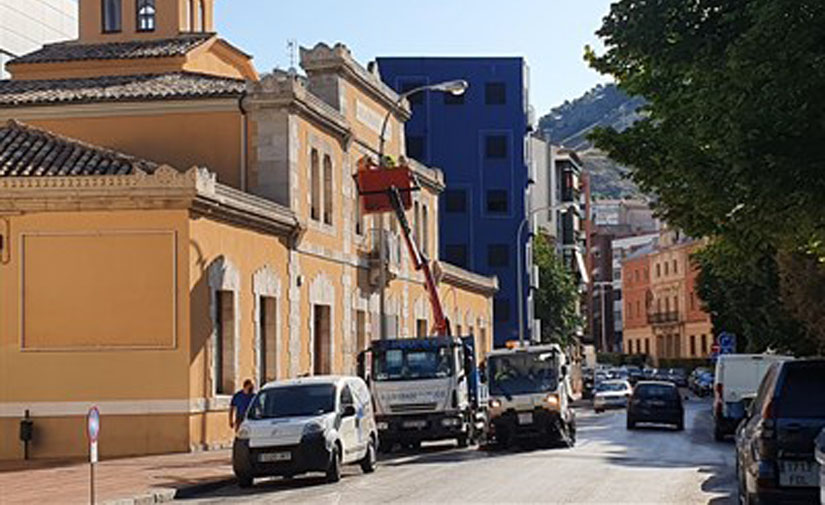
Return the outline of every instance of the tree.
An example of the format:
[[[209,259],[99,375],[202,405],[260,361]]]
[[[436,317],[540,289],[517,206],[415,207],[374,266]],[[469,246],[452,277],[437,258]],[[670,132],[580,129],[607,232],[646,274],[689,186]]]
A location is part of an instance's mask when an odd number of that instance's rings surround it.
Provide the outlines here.
[[[666,221],[691,235],[722,238],[724,246],[709,253],[702,264],[717,273],[705,277],[707,295],[730,287],[754,294],[767,283],[772,287],[769,298],[795,318],[805,317],[811,325],[825,318],[825,306],[800,308],[801,297],[781,292],[777,254],[798,260],[785,265],[808,265],[806,277],[814,287],[825,278],[825,179],[822,172],[825,156],[825,4],[819,0],[622,0],[613,4],[598,33],[608,49],[600,56],[587,48],[586,57],[595,69],[614,76],[619,86],[629,94],[646,98],[645,118],[621,133],[609,129],[597,130],[591,138],[615,160],[629,166],[640,189],[657,195],[657,211]],[[710,310],[733,321],[742,316],[740,304],[726,305],[727,296],[707,299]],[[730,259],[755,256],[739,270],[728,268]],[[768,261],[773,266],[761,274],[746,267]]]
[[[541,320],[541,341],[558,343],[565,346],[571,343],[571,338],[581,326],[582,320],[577,311],[579,296],[576,280],[550,244],[547,238],[540,234],[533,239],[534,263],[538,266],[540,279],[539,284],[539,289],[534,292],[534,311],[537,318]]]

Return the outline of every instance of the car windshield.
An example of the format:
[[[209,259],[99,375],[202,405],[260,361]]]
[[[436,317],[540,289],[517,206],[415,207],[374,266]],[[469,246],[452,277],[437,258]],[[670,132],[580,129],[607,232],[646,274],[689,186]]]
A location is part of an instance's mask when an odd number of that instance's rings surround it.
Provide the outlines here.
[[[653,384],[638,385],[635,391],[635,396],[642,397],[649,399],[666,399],[670,400],[675,398],[677,395],[676,388],[667,385]]]
[[[522,353],[504,356],[496,356],[488,358],[488,369],[490,380],[490,393],[494,395],[510,395],[542,392],[555,389],[557,385],[556,362],[551,352],[539,353]]]
[[[623,391],[626,389],[626,385],[621,382],[606,382],[599,385],[597,389],[598,392],[610,392]]]
[[[335,402],[335,386],[331,384],[313,384],[311,385],[303,385],[276,387],[262,389],[253,400],[247,413],[247,419],[266,419],[271,418],[315,416],[333,411]]]
[[[374,360],[374,380],[379,381],[444,378],[452,376],[453,370],[452,347],[442,346],[425,349],[389,349],[376,352]]]
[[[784,379],[778,402],[778,413],[781,418],[825,418],[825,366],[818,363],[795,363],[794,366],[790,366]]]

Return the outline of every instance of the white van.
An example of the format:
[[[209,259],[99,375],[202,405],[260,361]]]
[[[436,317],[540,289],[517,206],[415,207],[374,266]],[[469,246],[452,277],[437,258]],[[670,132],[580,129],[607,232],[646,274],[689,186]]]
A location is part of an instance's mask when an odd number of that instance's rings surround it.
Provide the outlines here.
[[[769,367],[773,363],[794,359],[787,356],[763,354],[729,354],[719,356],[717,360],[714,379],[714,437],[717,441],[721,441],[728,435],[733,434],[738,424],[745,414],[746,409],[745,400],[752,399]]]
[[[233,470],[241,487],[251,487],[254,477],[271,476],[291,476],[311,472],[325,472],[328,482],[340,481],[342,464],[358,463],[366,474],[372,472],[375,467],[378,441],[370,393],[364,381],[356,377],[318,376],[291,380],[271,382],[263,386],[253,399],[236,436],[233,446]]]

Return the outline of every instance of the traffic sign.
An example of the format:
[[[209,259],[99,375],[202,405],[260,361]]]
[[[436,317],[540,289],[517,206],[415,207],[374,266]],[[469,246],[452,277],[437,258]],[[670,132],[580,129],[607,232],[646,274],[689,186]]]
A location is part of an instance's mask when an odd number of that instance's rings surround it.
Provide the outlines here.
[[[99,409],[95,406],[89,409],[87,416],[87,433],[90,443],[96,443],[98,439],[100,428],[100,420]]]
[[[717,339],[721,354],[732,354],[736,352],[736,335],[728,332],[723,332],[719,334]]]

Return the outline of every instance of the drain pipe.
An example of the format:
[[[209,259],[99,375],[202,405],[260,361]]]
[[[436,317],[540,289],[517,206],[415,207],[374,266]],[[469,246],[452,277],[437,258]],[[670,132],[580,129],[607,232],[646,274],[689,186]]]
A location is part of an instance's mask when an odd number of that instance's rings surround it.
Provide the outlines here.
[[[247,96],[247,90],[244,89],[238,101],[238,107],[241,114],[241,140],[240,163],[240,189],[245,192],[247,191],[247,159],[248,137],[248,127],[247,123],[248,113],[244,106],[244,101]]]

